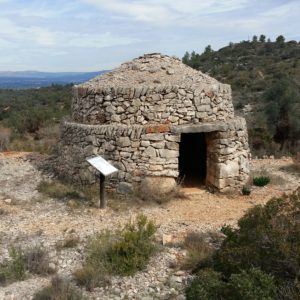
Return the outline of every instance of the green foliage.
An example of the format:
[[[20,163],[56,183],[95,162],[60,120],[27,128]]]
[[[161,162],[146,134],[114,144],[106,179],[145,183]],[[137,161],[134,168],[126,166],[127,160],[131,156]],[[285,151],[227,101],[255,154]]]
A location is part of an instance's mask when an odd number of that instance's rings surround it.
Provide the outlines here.
[[[13,129],[15,134],[35,133],[43,126],[59,123],[62,118],[70,113],[71,95],[71,89],[72,85],[61,86],[57,85],[53,85],[49,87],[37,89],[19,90],[0,89],[0,122],[3,122],[5,126]]]
[[[242,194],[245,195],[250,195],[251,193],[251,189],[249,187],[245,186],[243,186],[242,190]]]
[[[0,265],[0,287],[1,285],[5,285],[7,284],[15,281],[24,280],[26,276],[26,272],[23,254],[21,249],[20,248],[10,247],[9,252],[10,260],[5,262]]]
[[[242,270],[240,274],[232,274],[227,282],[221,273],[210,269],[204,269],[197,273],[196,277],[186,289],[186,296],[187,300],[219,300],[223,299],[238,300],[272,300],[276,290],[272,276],[269,275],[256,268],[252,268],[247,271]]]
[[[48,286],[39,291],[33,296],[33,300],[78,300],[87,299],[76,289],[65,279],[56,276],[51,280],[51,284]]]
[[[186,300],[216,300],[223,299],[224,291],[226,287],[226,283],[222,279],[222,274],[214,271],[210,269],[204,269],[199,272],[194,280],[189,285],[186,290]]]
[[[238,222],[238,228],[234,229],[228,226],[223,227],[222,232],[227,236],[220,247],[215,251],[212,260],[211,269],[201,269],[186,289],[187,300],[205,299],[262,300],[276,299],[288,300],[299,299],[300,285],[299,281],[300,259],[300,187],[292,194],[270,200],[265,206],[256,206],[248,211]]]
[[[216,270],[222,272],[228,278],[233,274],[237,274],[242,270],[247,270],[256,267],[269,274],[273,275],[277,282],[285,280],[293,281],[298,278],[300,265],[300,188],[291,195],[270,200],[265,206],[256,206],[248,211],[244,217],[238,221],[239,229],[226,229],[227,238],[224,241],[220,249],[216,253],[214,259],[214,265]]]
[[[157,248],[154,242],[154,233],[156,232],[156,228],[153,222],[147,220],[146,216],[139,215],[135,222],[130,222],[125,225],[123,229],[119,229],[114,232],[103,232],[99,234],[92,240],[90,242],[87,248],[87,256],[85,264],[82,269],[75,271],[74,275],[78,284],[85,285],[88,289],[92,289],[96,286],[103,284],[103,280],[107,280],[106,275],[110,274],[121,275],[131,275],[138,271],[143,269],[147,264],[152,254],[153,255]],[[96,274],[102,274],[101,278]]]
[[[294,41],[285,42],[284,36],[279,36],[276,42],[266,41],[264,34],[259,37],[254,36],[252,41],[244,41],[236,43],[212,52],[199,54],[194,51],[190,53],[186,52],[182,61],[188,65],[205,72],[221,81],[232,85],[234,105],[238,114],[242,113],[242,109],[246,104],[251,104],[252,112],[246,115],[249,131],[249,144],[254,155],[275,154],[279,151],[286,154],[295,153],[299,150],[300,124],[300,44]]]
[[[228,295],[227,299],[238,300],[242,299],[245,300],[272,300],[275,294],[276,289],[273,278],[269,275],[256,268],[253,268],[248,271],[243,271],[239,274],[232,274],[229,281]]]
[[[261,187],[267,185],[269,182],[270,184],[270,178],[267,176],[261,176],[257,177],[254,177],[253,179],[253,183],[255,186],[259,186]]]
[[[38,274],[49,274],[53,272],[49,267],[49,260],[48,255],[45,251],[38,247],[33,248],[29,248],[25,250],[12,246],[9,250],[10,259],[3,262],[0,266],[0,285],[5,285],[11,283],[15,281],[20,281],[26,278],[27,273]]]

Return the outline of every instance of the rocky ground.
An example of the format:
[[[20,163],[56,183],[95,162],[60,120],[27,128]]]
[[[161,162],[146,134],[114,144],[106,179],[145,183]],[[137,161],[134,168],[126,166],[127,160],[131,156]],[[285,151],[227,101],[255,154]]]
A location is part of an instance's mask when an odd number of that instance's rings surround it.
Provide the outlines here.
[[[185,252],[176,244],[188,231],[200,231],[217,230],[225,224],[235,225],[237,221],[245,212],[249,208],[256,204],[264,204],[272,197],[294,190],[300,183],[300,175],[286,169],[292,162],[290,158],[256,160],[252,161],[253,173],[264,169],[271,177],[274,183],[262,188],[253,188],[251,196],[243,196],[239,194],[224,195],[212,194],[202,189],[183,189],[186,197],[161,205],[150,203],[133,203],[120,200],[109,199],[110,205],[107,209],[103,210],[87,206],[73,207],[64,202],[41,195],[36,189],[39,182],[44,179],[49,179],[49,175],[42,174],[38,166],[43,163],[43,157],[22,153],[1,153],[0,158],[0,262],[8,257],[8,249],[10,245],[20,245],[24,247],[35,245],[45,247],[50,253],[51,265],[60,274],[71,278],[72,271],[80,266],[84,258],[84,246],[88,238],[103,229],[112,229],[140,213],[145,214],[159,226],[157,238],[161,242],[173,242],[168,246],[162,247],[160,252],[152,259],[146,270],[131,277],[114,277],[109,287],[96,289],[92,292],[84,292],[89,299],[138,299],[142,300],[159,299],[185,299],[183,291],[186,283],[190,276],[187,272],[179,270],[178,265]],[[32,276],[25,281],[17,282],[5,287],[0,288],[0,299],[30,299],[35,292],[49,283],[51,277]],[[71,235],[79,238],[80,242],[76,247],[58,250],[56,246],[59,241],[63,241]]]

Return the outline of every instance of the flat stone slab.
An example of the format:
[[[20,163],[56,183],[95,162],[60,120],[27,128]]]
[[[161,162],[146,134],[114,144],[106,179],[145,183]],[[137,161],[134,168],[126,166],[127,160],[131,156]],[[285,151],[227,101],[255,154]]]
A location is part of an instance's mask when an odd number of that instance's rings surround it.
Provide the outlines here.
[[[204,123],[192,125],[188,124],[189,125],[181,125],[171,126],[170,130],[171,130],[172,133],[195,133],[208,132],[219,131],[223,131],[223,132],[228,130],[228,124],[224,122],[216,122],[212,123]]]

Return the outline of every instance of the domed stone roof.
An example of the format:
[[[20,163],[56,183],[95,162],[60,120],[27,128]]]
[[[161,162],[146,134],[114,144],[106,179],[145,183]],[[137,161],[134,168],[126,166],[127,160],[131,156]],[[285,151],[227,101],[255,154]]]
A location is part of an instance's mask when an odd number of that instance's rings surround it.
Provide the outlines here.
[[[98,76],[91,80],[79,85],[79,87],[91,88],[108,87],[116,86],[121,87],[136,86],[141,85],[145,86],[166,85],[177,85],[179,86],[196,85],[200,83],[211,84],[215,84],[219,82],[217,80],[203,73],[183,64],[179,58],[169,56],[158,53],[153,53],[151,54],[146,54],[129,62],[124,63],[119,67],[108,73]]]

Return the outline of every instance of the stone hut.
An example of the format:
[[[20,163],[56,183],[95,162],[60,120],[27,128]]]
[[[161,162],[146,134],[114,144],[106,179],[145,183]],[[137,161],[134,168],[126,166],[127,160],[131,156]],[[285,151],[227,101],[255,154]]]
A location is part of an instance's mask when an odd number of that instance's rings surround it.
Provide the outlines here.
[[[111,186],[124,193],[131,191],[134,186],[147,179],[154,184],[171,185],[177,181],[190,186],[204,185],[211,189],[222,191],[243,185],[248,178],[249,168],[249,153],[247,129],[245,119],[234,116],[230,85],[223,84],[208,76],[185,65],[177,58],[155,53],[145,55],[124,64],[112,71],[73,88],[72,115],[71,120],[62,124],[59,159],[60,173],[74,181],[87,183],[95,181],[95,171],[86,161],[87,157],[101,155],[120,170],[110,180]]]

